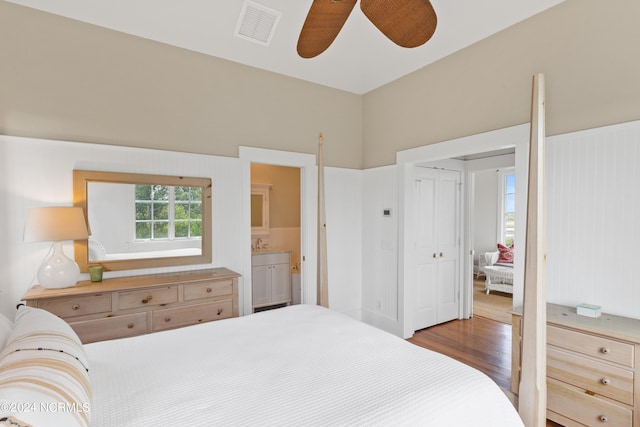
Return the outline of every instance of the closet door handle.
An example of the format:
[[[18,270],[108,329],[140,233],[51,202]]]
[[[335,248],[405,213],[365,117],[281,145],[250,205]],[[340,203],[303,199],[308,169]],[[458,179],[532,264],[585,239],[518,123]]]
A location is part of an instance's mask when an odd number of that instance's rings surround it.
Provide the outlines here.
[[[441,257],[443,257],[443,252],[440,252],[439,255]]]
[[[435,253],[433,253],[433,258],[436,258],[437,256],[437,254]]]

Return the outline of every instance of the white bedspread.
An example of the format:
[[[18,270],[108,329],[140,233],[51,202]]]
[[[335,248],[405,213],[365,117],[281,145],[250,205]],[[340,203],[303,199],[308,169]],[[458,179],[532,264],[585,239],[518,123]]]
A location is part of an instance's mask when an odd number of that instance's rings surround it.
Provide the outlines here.
[[[522,426],[522,422],[506,397],[496,384],[481,372],[440,354],[419,347],[343,315],[317,306],[299,305],[242,317],[132,338],[89,344],[85,346],[90,362],[90,374],[93,390],[92,425],[96,427],[131,426],[342,426],[365,425],[492,426]]]

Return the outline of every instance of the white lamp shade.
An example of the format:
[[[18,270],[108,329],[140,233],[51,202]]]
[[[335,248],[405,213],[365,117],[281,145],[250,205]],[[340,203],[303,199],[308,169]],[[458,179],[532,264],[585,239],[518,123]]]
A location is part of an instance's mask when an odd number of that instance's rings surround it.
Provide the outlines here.
[[[82,208],[78,207],[43,207],[39,208],[33,208],[28,211],[25,225],[24,238],[25,242],[76,240],[88,239],[88,235],[86,223]]]

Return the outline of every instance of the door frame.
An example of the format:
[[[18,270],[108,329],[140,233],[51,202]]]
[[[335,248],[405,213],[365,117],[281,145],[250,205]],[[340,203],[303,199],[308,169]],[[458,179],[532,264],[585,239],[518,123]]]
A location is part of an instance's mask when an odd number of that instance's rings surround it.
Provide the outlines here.
[[[415,281],[412,276],[411,246],[416,230],[412,215],[415,204],[415,197],[413,185],[414,177],[414,166],[418,163],[430,162],[459,157],[467,155],[515,147],[516,182],[526,182],[528,170],[528,146],[530,125],[524,124],[398,152],[396,158],[398,169],[399,222],[398,227],[398,291],[399,305],[398,322],[404,338],[410,338],[415,331],[413,327],[413,300],[415,293]],[[524,251],[517,249],[524,247],[526,216],[526,186],[519,185],[516,195],[516,210],[523,214],[516,216],[516,240],[524,243],[517,245],[514,254],[514,292],[513,299],[514,305],[521,305],[523,298]],[[473,269],[472,256],[463,256],[464,281],[460,299],[462,318],[468,318],[471,314],[471,300],[473,289],[472,274],[465,274]],[[469,254],[471,250],[468,233],[470,219],[468,213],[464,209],[460,216],[465,220],[463,250],[462,254]]]
[[[251,294],[251,199],[251,163],[257,163],[300,168],[300,240],[301,284],[301,302],[307,304],[316,304],[317,297],[316,290],[316,278],[317,236],[316,232],[317,214],[317,176],[316,155],[250,147],[239,146],[239,158],[241,162],[242,236],[241,235],[243,275],[242,284],[239,290],[240,306],[240,316],[252,313]]]

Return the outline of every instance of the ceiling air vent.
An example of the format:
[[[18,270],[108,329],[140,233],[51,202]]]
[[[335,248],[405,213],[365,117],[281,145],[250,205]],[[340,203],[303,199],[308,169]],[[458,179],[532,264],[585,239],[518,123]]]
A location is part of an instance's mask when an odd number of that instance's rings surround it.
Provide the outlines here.
[[[276,11],[251,1],[245,1],[240,16],[235,32],[235,36],[247,40],[266,46],[268,46],[273,36],[277,24],[281,16],[281,12]]]

